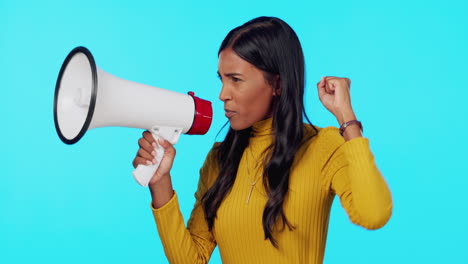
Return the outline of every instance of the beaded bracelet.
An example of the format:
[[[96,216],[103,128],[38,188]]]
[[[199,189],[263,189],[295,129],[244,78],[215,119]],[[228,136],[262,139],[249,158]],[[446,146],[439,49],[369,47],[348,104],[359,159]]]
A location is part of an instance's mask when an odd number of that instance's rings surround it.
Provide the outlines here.
[[[362,133],[363,129],[362,124],[360,121],[356,120],[351,120],[349,121],[344,123],[340,126],[339,131],[342,136],[343,136],[343,134],[346,128],[351,125],[355,124],[359,126]]]

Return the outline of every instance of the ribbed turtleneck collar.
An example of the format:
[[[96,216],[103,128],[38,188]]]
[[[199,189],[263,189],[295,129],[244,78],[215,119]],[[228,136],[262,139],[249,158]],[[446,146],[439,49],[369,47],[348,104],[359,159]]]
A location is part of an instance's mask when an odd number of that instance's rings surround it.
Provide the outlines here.
[[[273,129],[272,124],[273,118],[271,117],[264,120],[262,120],[257,122],[252,125],[253,133],[251,140],[254,140],[262,138],[268,138],[273,135]]]

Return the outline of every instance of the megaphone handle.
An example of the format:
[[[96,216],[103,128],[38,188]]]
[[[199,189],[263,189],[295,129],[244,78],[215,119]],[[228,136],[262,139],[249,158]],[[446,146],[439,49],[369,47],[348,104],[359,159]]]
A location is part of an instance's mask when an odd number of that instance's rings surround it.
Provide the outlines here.
[[[154,174],[158,168],[162,159],[164,153],[164,149],[158,142],[159,136],[154,133],[152,133],[153,136],[156,142],[156,154],[155,161],[156,159],[156,164],[148,165],[138,165],[136,169],[132,173],[136,181],[142,186],[146,187],[149,183]]]

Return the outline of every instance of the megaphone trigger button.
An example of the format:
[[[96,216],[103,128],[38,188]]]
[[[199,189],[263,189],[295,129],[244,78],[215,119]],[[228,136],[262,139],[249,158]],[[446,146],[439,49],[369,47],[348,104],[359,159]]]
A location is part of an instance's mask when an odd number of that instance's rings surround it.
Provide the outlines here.
[[[152,133],[158,133],[159,132],[159,128],[157,127],[152,127],[151,130]]]

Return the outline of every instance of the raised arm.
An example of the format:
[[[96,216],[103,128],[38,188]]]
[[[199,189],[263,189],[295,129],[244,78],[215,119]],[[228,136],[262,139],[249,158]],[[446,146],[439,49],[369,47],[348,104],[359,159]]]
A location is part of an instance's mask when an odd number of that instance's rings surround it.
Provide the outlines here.
[[[323,167],[322,172],[324,181],[330,192],[337,194],[351,221],[356,224],[368,229],[378,229],[385,225],[388,221],[392,212],[392,202],[390,190],[375,163],[374,157],[370,150],[368,138],[359,137],[345,142],[338,133],[338,129],[334,128],[329,128],[325,132],[329,142],[334,142],[336,148],[329,151],[330,157]]]
[[[376,229],[382,227],[389,220],[392,210],[392,203],[390,191],[386,183],[376,165],[367,139],[362,137],[362,132],[351,105],[350,90],[351,81],[347,78],[331,77],[323,77],[317,85],[320,101],[335,117],[340,125],[342,134],[338,133],[338,129],[328,129],[328,152],[324,155],[331,155],[327,162],[324,166],[322,172],[324,179],[331,191],[340,197],[341,202],[352,222],[369,229]]]

